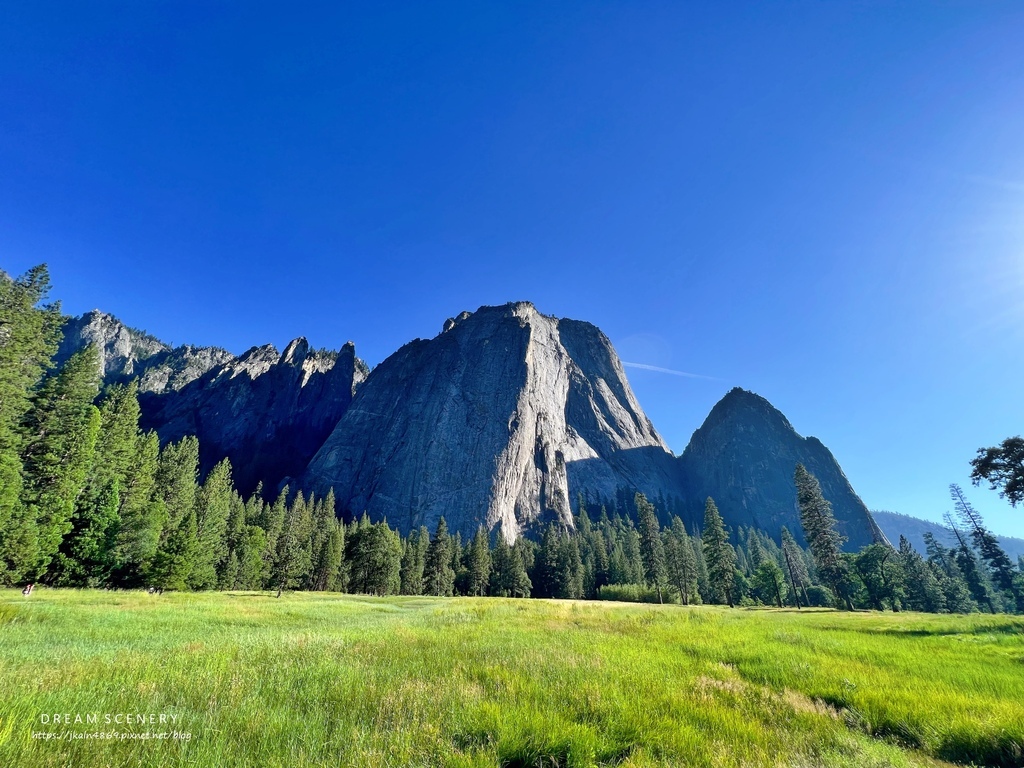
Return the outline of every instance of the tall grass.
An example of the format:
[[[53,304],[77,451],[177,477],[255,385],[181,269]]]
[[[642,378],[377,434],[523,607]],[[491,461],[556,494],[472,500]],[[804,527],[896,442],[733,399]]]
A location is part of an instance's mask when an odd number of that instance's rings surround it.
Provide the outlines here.
[[[885,766],[934,765],[936,760],[998,765],[1024,764],[1024,620],[1010,617],[814,612],[487,599],[372,598],[318,594],[170,594],[39,591],[27,600],[12,590],[0,595],[0,766],[668,766]],[[40,740],[32,732],[97,731],[92,725],[53,726],[40,723],[45,713],[127,713],[173,713],[190,740]],[[141,733],[164,728],[132,724],[119,731]]]

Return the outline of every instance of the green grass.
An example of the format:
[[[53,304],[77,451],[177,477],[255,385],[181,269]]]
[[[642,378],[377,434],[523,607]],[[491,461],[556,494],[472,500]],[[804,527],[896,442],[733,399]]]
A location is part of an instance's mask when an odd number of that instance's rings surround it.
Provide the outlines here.
[[[813,612],[487,599],[371,598],[318,594],[164,594],[40,590],[27,600],[11,589],[0,593],[0,766],[663,766],[932,766],[944,761],[999,765],[1024,765],[1024,619],[1009,617]],[[173,713],[191,740],[33,740],[32,732],[107,731],[115,726],[40,724],[43,713]],[[121,733],[171,730],[167,726],[119,726]]]

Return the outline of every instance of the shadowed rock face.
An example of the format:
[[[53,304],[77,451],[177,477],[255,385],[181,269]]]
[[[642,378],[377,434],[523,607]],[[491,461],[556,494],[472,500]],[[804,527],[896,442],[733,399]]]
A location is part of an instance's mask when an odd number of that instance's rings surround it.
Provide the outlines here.
[[[145,333],[127,327],[116,318],[96,310],[65,322],[64,336],[55,360],[58,365],[87,345],[95,345],[100,353],[100,365],[105,384],[138,379],[142,429],[156,429],[162,443],[174,442],[189,434],[200,439],[200,470],[203,475],[225,456],[231,460],[236,487],[247,495],[261,480],[271,492],[287,478],[299,475],[350,404],[356,387],[366,378],[367,370],[349,342],[337,353],[311,351],[305,339],[297,339],[280,355],[273,346],[255,347],[238,358],[223,349],[181,346],[174,349]]]
[[[366,377],[366,366],[354,355],[354,346],[349,342],[337,354],[311,351],[305,339],[296,339],[280,355],[272,345],[257,347],[215,368],[175,392],[140,394],[143,429],[156,428],[162,442],[174,442],[186,435],[196,435],[200,442],[200,469],[203,474],[224,457],[230,458],[237,488],[246,495],[261,481],[271,491],[289,478],[299,475],[350,404],[356,387]]]
[[[777,538],[783,524],[798,538],[802,533],[794,481],[795,465],[801,463],[819,479],[824,497],[831,502],[840,532],[848,538],[847,549],[855,549],[885,538],[830,451],[815,437],[802,438],[793,428],[787,419],[765,399],[736,387],[717,403],[703,424],[693,435],[680,460],[690,503],[703,509],[703,501],[712,496],[729,525],[755,526]]]
[[[422,524],[432,529],[442,514],[453,528],[469,534],[479,525],[498,526],[509,540],[539,516],[551,516],[571,526],[570,500],[580,491],[594,499],[613,496],[617,487],[637,488],[653,495],[680,492],[671,454],[638,405],[608,339],[592,324],[543,316],[528,302],[467,312],[446,323],[439,337],[408,343],[375,369],[308,468],[303,485],[321,494],[333,486],[341,508],[356,516],[364,511],[405,531]]]

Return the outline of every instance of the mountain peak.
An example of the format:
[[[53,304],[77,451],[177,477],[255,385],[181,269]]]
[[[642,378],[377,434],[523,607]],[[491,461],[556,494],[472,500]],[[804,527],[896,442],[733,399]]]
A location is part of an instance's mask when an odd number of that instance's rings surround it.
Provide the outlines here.
[[[734,387],[715,405],[699,429],[695,431],[681,458],[687,487],[699,499],[712,496],[725,516],[743,525],[757,527],[776,537],[783,524],[796,534],[801,530],[793,477],[796,464],[801,463],[819,479],[825,497],[831,501],[842,534],[847,537],[851,548],[886,539],[830,452],[817,438],[805,438],[798,434],[787,418],[766,399],[752,392]]]
[[[402,529],[434,525],[443,514],[452,527],[470,535],[478,525],[499,526],[509,539],[536,519],[549,516],[571,527],[573,522],[570,500],[580,491],[592,498],[612,498],[620,487],[642,489],[651,494],[678,494],[672,457],[634,397],[610,342],[594,326],[544,316],[530,302],[483,307],[449,320],[436,338],[408,344],[377,366],[308,468],[304,485],[318,493],[334,488],[340,507],[355,515],[367,511],[373,519],[385,518]]]

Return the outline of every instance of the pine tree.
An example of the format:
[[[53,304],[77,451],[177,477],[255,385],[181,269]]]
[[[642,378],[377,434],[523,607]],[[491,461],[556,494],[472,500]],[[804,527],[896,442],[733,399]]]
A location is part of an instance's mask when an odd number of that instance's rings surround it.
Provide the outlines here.
[[[512,547],[513,560],[511,564],[510,597],[527,598],[531,596],[533,588],[529,575],[533,562],[533,551],[531,543],[521,536]]]
[[[188,589],[188,580],[195,562],[197,545],[197,527],[194,507],[188,509],[174,527],[167,533],[167,537],[155,554],[150,576],[151,584],[157,588],[182,591]]]
[[[905,537],[901,535],[899,545],[899,558],[905,578],[906,590],[905,604],[911,610],[935,613],[946,611],[945,599],[933,569],[929,565],[913,548]]]
[[[311,539],[311,550],[313,558],[313,567],[309,581],[309,588],[319,591],[328,590],[337,579],[337,575],[342,566],[345,546],[344,530],[337,519],[333,487],[324,499],[317,501],[314,507],[313,532]]]
[[[753,528],[749,528],[747,534],[747,557],[749,569],[753,572],[757,570],[764,561],[766,555],[763,546],[757,533]]]
[[[801,606],[800,594],[803,594],[804,604],[809,606],[810,602],[807,593],[807,587],[810,583],[805,562],[799,547],[789,530],[784,526],[781,531],[782,551],[784,561],[786,565],[786,573],[790,581],[790,585],[798,610]]]
[[[628,583],[641,584],[644,579],[644,569],[640,549],[640,537],[631,520],[627,520],[621,527],[621,541],[626,569],[628,576]]]
[[[490,584],[490,593],[495,596],[502,597],[512,597],[513,580],[512,576],[514,552],[505,540],[504,535],[499,532],[497,536],[495,547],[492,554],[492,566]]]
[[[300,491],[287,510],[283,527],[277,542],[277,548],[273,576],[273,584],[277,589],[278,597],[283,591],[291,589],[301,584],[312,566],[309,548],[309,541],[312,518],[304,497]]]
[[[313,568],[310,588],[317,591],[333,590],[336,586],[339,572],[342,568],[345,548],[345,538],[344,529],[336,518],[327,522],[327,536],[317,554],[317,558]]]
[[[166,506],[168,517],[167,524],[174,527],[189,512],[194,511],[195,501],[198,488],[199,442],[194,436],[187,436],[178,442],[165,445],[161,452],[157,470],[156,487]]]
[[[107,488],[87,505],[79,507],[72,521],[73,529],[62,541],[60,548],[51,565],[52,581],[56,586],[85,587],[95,587],[108,584],[115,564],[114,553],[115,539],[119,522],[120,491],[117,479],[111,481]]]
[[[194,566],[189,578],[190,587],[199,590],[212,589],[217,586],[219,573],[223,571],[229,558],[229,553],[226,536],[229,519],[235,494],[231,474],[231,464],[227,458],[215,465],[196,494],[197,548]]]
[[[976,549],[987,564],[992,574],[992,580],[999,589],[1008,594],[1017,605],[1017,610],[1024,611],[1024,593],[1019,592],[1015,580],[1016,573],[1011,561],[999,544],[995,535],[987,529],[981,516],[967,501],[958,485],[950,484],[950,491],[955,507],[962,522],[967,526]]]
[[[41,264],[15,280],[0,270],[0,584],[20,583],[31,577],[39,559],[39,534],[35,512],[24,503],[25,482],[22,455],[26,438],[22,427],[32,403],[32,393],[51,364],[50,360],[59,343],[62,320],[59,304],[42,305],[50,289],[48,269]]]
[[[265,531],[266,544],[263,555],[263,582],[267,587],[276,588],[275,577],[280,539],[283,533],[288,512],[288,505],[287,500],[290,493],[290,488],[287,484],[282,489],[273,503],[263,505],[258,524]],[[294,546],[294,542],[290,542],[289,546]]]
[[[699,594],[703,602],[710,602],[712,599],[712,593],[706,560],[704,556],[703,540],[700,535],[695,535],[690,538],[690,542],[697,570],[697,581]]]
[[[640,548],[646,582],[655,588],[658,594],[659,603],[663,603],[663,589],[667,581],[667,575],[665,557],[660,528],[654,508],[642,493],[637,493],[634,500],[637,510],[640,529]]]
[[[468,568],[469,575],[468,582],[468,594],[472,596],[481,596],[486,595],[490,579],[491,563],[489,544],[489,538],[485,529],[482,525],[477,531],[470,545]]]
[[[802,525],[805,537],[812,552],[819,577],[850,610],[854,609],[850,593],[850,577],[845,563],[841,556],[841,547],[845,539],[836,531],[836,522],[831,505],[823,496],[817,479],[805,469],[802,464],[797,464],[795,474],[795,481]]]
[[[788,593],[784,572],[773,559],[762,556],[750,579],[751,587],[762,602],[767,603],[775,602],[777,607],[781,608]],[[756,538],[752,540],[756,544]]]
[[[691,543],[682,520],[677,515],[673,520],[671,528],[665,531],[665,552],[668,581],[679,590],[681,602],[685,605],[699,602],[697,567]]]
[[[364,514],[367,524],[363,526],[362,519],[353,536],[349,537],[350,548],[347,554],[350,562],[349,587],[350,591],[381,596],[398,592],[400,587],[401,541],[385,522],[370,524]]]
[[[72,528],[72,517],[85,485],[91,467],[100,426],[100,411],[92,404],[98,393],[99,379],[99,362],[96,348],[88,347],[71,356],[60,370],[46,379],[33,397],[33,404],[27,418],[26,439],[24,454],[25,479],[25,501],[35,512],[38,540],[36,572],[43,575],[56,554],[63,538]]]
[[[424,590],[424,573],[427,549],[430,543],[429,534],[425,526],[420,526],[418,530],[412,531],[407,541],[407,545],[403,557],[401,575],[401,593],[408,595],[422,595]]]
[[[159,439],[155,432],[141,433],[136,425],[133,451],[125,473],[119,512],[120,523],[115,544],[115,558],[116,562],[114,579],[121,585],[135,587],[142,586],[158,547],[166,519],[166,507],[160,495],[156,491],[156,478],[160,452]],[[137,417],[137,402],[134,407],[126,404],[125,409]]]
[[[268,548],[266,533],[259,525],[247,525],[238,550],[238,571],[234,588],[246,590],[259,590],[263,588],[266,580],[265,573],[265,564]]]
[[[947,548],[937,541],[930,532],[926,532],[924,536],[929,562],[933,564],[939,575],[940,587],[943,593],[947,609],[951,613],[971,613],[978,611],[978,605],[972,598],[964,576],[956,561],[954,550]]]
[[[159,587],[178,590],[187,588],[184,581],[189,578],[197,552],[197,526],[195,512],[197,486],[199,445],[195,437],[185,437],[179,442],[166,445],[159,454],[154,485],[155,505],[151,512],[154,517],[160,516],[161,532],[152,561],[150,582]]]
[[[522,598],[531,596],[532,584],[527,573],[527,565],[523,550],[526,540],[521,538],[512,546],[508,545],[503,534],[499,531],[497,537],[497,542],[492,557],[493,563],[490,588],[491,594],[496,596]]]
[[[558,538],[558,563],[557,590],[554,596],[565,599],[581,599],[583,595],[583,585],[584,571],[576,537],[562,531]]]
[[[434,536],[427,549],[424,571],[424,590],[425,594],[437,596],[452,596],[454,589],[455,573],[451,566],[452,554],[452,544],[444,517],[440,517]]]
[[[227,522],[224,539],[224,545],[229,555],[218,570],[218,577],[217,588],[221,590],[230,590],[238,588],[239,577],[241,569],[241,553],[244,546],[247,525],[246,520],[246,506],[244,501],[236,492],[232,492],[230,502]]]
[[[982,566],[968,542],[955,524],[951,515],[946,512],[944,519],[958,541],[958,546],[955,556],[956,563],[962,573],[972,599],[980,606],[987,607],[990,613],[997,613],[991,586]]]
[[[709,586],[711,593],[711,601],[718,604],[727,603],[732,608],[734,604],[735,558],[735,550],[729,542],[723,521],[713,500],[709,497],[706,501],[703,535],[702,539],[704,556],[707,566]]]

